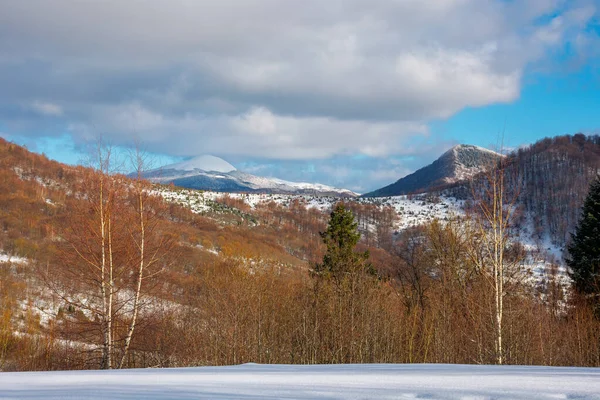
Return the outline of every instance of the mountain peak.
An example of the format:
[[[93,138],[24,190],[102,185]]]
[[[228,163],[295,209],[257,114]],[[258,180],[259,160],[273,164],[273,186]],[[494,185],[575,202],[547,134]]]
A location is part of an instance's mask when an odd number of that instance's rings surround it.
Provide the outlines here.
[[[456,155],[473,153],[480,154],[488,154],[493,155],[500,156],[500,154],[492,150],[482,147],[474,145],[466,144],[457,144],[447,151],[446,151],[442,157],[447,154],[452,154]]]
[[[460,144],[453,147],[441,156],[438,160],[442,160],[445,167],[450,169],[451,174],[444,179],[446,183],[453,183],[457,181],[467,179],[496,162],[501,155],[491,150],[479,146],[464,144]]]
[[[419,192],[423,192],[433,188],[439,187],[467,179],[484,170],[498,160],[502,155],[488,149],[472,145],[464,144],[460,144],[451,148],[430,165],[424,167],[392,184],[365,195],[369,197],[386,196],[391,196]]]
[[[208,172],[218,172],[225,173],[237,170],[233,165],[222,159],[211,155],[201,155],[178,163],[172,164],[162,167],[163,170],[189,171],[190,172],[198,170]]]

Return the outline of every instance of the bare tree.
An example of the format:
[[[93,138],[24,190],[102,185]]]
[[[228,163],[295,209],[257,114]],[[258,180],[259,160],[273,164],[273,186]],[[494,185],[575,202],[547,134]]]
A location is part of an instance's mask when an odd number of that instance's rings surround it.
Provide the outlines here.
[[[131,308],[131,316],[127,333],[124,339],[124,344],[121,359],[119,363],[119,368],[123,368],[128,354],[142,304],[141,300],[144,281],[154,277],[163,271],[163,267],[153,268],[171,247],[172,242],[163,235],[157,235],[159,219],[157,217],[161,205],[149,195],[147,185],[143,178],[143,172],[149,168],[148,154],[141,150],[140,144],[136,143],[135,147],[130,156],[135,175],[131,200],[131,205],[135,212],[133,220],[127,227],[133,248],[132,264],[137,265],[133,287],[133,298]]]
[[[112,148],[104,145],[98,140],[96,152],[96,163],[98,182],[97,201],[95,205],[100,231],[100,248],[101,256],[99,268],[100,272],[99,280],[101,293],[102,309],[101,315],[103,336],[104,340],[102,350],[101,369],[112,369],[112,355],[113,337],[112,333],[114,288],[114,264],[112,234],[112,222],[114,207],[114,191],[109,178],[111,163]],[[80,250],[75,250],[80,254]]]
[[[474,200],[474,219],[477,232],[480,251],[473,253],[473,259],[484,273],[489,273],[494,292],[495,348],[495,358],[497,364],[504,364],[503,335],[503,328],[505,285],[507,278],[507,267],[510,263],[515,264],[518,260],[510,260],[507,256],[509,246],[511,242],[511,227],[513,223],[514,213],[517,206],[518,190],[515,185],[509,185],[509,180],[506,173],[506,159],[503,155],[496,165],[492,165],[472,182],[472,192]]]
[[[151,195],[148,184],[142,178],[142,173],[147,164],[145,154],[137,146],[131,157],[137,176],[133,182],[115,172],[111,159],[112,149],[99,141],[94,156],[93,170],[82,170],[85,175],[69,202],[61,219],[58,263],[61,273],[42,271],[43,277],[55,294],[73,309],[83,313],[72,322],[76,329],[65,332],[66,337],[75,334],[80,342],[97,344],[100,350],[99,363],[101,369],[121,368],[125,366],[144,303],[144,291],[149,292],[157,281],[155,277],[164,269],[163,257],[171,248],[172,240],[160,223],[164,205],[159,197]]]

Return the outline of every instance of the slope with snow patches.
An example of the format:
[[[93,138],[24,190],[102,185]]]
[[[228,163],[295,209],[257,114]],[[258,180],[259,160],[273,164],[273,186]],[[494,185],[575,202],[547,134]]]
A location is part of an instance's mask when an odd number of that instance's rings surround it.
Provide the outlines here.
[[[285,207],[297,201],[309,208],[315,208],[323,212],[329,212],[340,199],[339,197],[327,196],[270,194],[251,193],[247,194],[204,191],[185,189],[173,189],[166,186],[156,185],[153,194],[162,196],[165,200],[187,207],[192,211],[199,214],[207,214],[213,212],[223,212],[218,200],[226,197],[242,200],[252,208],[272,202]],[[447,196],[432,196],[424,194],[412,196],[397,196],[381,198],[356,198],[349,200],[365,204],[373,204],[382,207],[392,207],[399,217],[393,228],[397,232],[435,220],[443,221],[464,216],[463,201]],[[564,264],[561,259],[561,250],[552,244],[550,239],[540,241],[531,239],[534,231],[532,219],[528,219],[518,233],[518,241],[527,249],[527,256],[523,263],[519,278],[529,282],[533,288],[547,282],[556,282],[565,289],[569,287],[570,281]],[[54,318],[59,311],[62,302],[52,296],[40,294],[36,297],[26,296],[19,300],[22,312],[30,311],[39,316],[41,324],[46,327],[50,319]],[[27,259],[5,253],[0,250],[0,262],[27,263]],[[209,252],[218,253],[215,249],[204,249]]]
[[[398,218],[393,228],[397,232],[413,227],[425,224],[434,220],[444,221],[464,217],[464,201],[445,195],[433,196],[426,193],[420,195],[406,196],[407,195],[373,198],[355,198],[346,200],[367,204],[372,204],[382,207],[391,207],[396,211]],[[309,208],[315,208],[327,213],[341,198],[333,196],[323,196],[249,193],[245,194],[190,190],[186,189],[173,190],[163,186],[156,186],[155,193],[161,195],[167,200],[190,208],[193,212],[204,214],[215,210],[215,204],[225,196],[243,201],[253,209],[258,205],[273,202],[285,207],[297,201]],[[562,249],[553,244],[549,238],[543,240],[535,239],[533,221],[529,217],[521,228],[516,231],[516,240],[522,244],[527,251],[527,256],[522,264],[522,279],[528,281],[533,287],[550,282],[556,282],[565,289],[570,285],[570,280],[562,258]]]
[[[0,374],[0,399],[46,400],[71,399],[91,400],[102,399],[145,399],[152,400],[175,399],[243,399],[247,400],[270,399],[304,400],[335,399],[458,399],[462,400],[567,399],[591,400],[600,398],[600,368],[575,368],[512,366],[405,364],[323,365],[268,365],[246,364],[241,366],[164,369],[4,373]]]
[[[226,196],[235,199],[241,199],[252,208],[258,205],[274,202],[282,206],[287,206],[293,202],[297,201],[309,208],[314,208],[327,212],[342,198],[334,196],[320,196],[301,194],[236,193],[231,193],[208,191],[201,191],[189,189],[173,189],[163,186],[156,186],[154,193],[160,195],[168,201],[188,207],[194,212],[202,214],[210,211],[214,202]],[[381,198],[354,198],[350,200],[364,204],[373,204],[383,207],[387,206],[394,208],[399,217],[395,229],[400,230],[430,222],[435,219],[446,220],[455,216],[464,216],[463,206],[464,202],[453,197],[443,196],[432,197],[425,195],[417,196],[396,196]]]

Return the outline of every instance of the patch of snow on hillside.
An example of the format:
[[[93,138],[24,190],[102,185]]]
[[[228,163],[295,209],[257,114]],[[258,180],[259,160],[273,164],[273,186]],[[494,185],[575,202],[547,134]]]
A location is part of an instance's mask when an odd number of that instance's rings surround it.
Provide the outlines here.
[[[340,399],[495,399],[600,399],[600,368],[579,368],[424,364],[304,365],[268,365],[247,364],[238,366],[165,369],[132,369],[128,370],[0,373],[0,398],[7,399],[127,399],[140,398],[152,400],[173,399],[295,399],[299,400]]]
[[[527,252],[524,262],[524,266],[530,275],[529,279],[532,284],[537,285],[545,285],[549,283],[556,283],[563,291],[566,294],[572,282],[563,258],[563,249],[552,242],[550,236],[546,231],[541,238],[536,233],[535,224],[531,216],[526,216],[522,224],[517,227],[516,235],[518,240]]]
[[[451,219],[451,218],[464,215],[463,204],[464,202],[453,197],[441,196],[432,197],[427,195],[409,196],[404,195],[402,196],[396,196],[380,198],[371,198],[361,199],[362,201],[383,206],[390,206],[394,208],[400,218],[394,229],[401,230],[431,222],[435,219],[442,221]]]
[[[202,191],[190,190],[171,190],[164,188],[160,188],[151,192],[151,194],[162,196],[166,201],[188,207],[193,213],[201,214],[210,210],[210,208]]]
[[[356,196],[359,194],[346,189],[337,188],[330,186],[322,184],[317,183],[299,182],[293,182],[280,179],[276,178],[267,178],[261,181],[260,187],[271,187],[268,185],[275,186],[271,184],[271,182],[276,185],[287,186],[298,189],[303,190],[313,190],[323,192],[332,192],[336,191],[341,193],[345,193],[351,196]]]
[[[0,252],[0,263],[8,263],[6,262],[17,264],[26,264],[28,263],[28,259],[26,258],[12,255],[2,252]]]

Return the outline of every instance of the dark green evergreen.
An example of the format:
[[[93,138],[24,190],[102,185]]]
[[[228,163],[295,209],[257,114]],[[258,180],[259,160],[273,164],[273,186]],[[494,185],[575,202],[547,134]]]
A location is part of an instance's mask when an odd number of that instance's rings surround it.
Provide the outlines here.
[[[355,252],[354,249],[360,238],[356,223],[353,214],[340,202],[334,208],[330,215],[330,220],[327,229],[320,234],[327,247],[327,251],[323,258],[323,262],[316,265],[314,271],[318,276],[331,277],[338,281],[342,280],[345,276],[362,272],[375,273],[372,265],[368,262],[369,252]]]
[[[597,312],[600,311],[600,177],[597,177],[590,187],[589,192],[584,202],[581,217],[575,232],[572,236],[572,240],[568,247],[568,251],[569,255],[566,261],[571,270],[570,275],[578,292],[586,296],[593,304]]]

